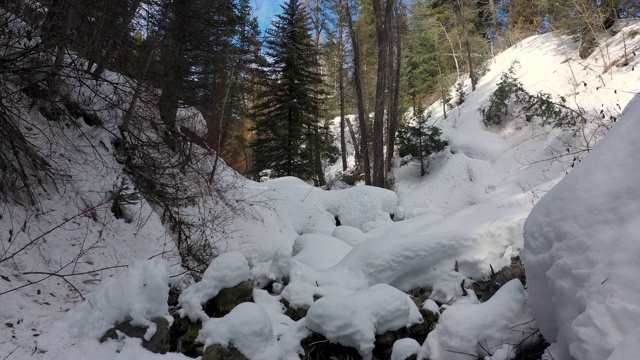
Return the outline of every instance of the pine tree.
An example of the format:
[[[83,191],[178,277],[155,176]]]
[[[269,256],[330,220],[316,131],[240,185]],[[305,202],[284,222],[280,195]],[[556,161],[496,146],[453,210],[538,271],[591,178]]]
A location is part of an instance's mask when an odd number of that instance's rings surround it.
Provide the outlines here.
[[[305,180],[314,179],[314,155],[312,151],[319,148],[317,144],[321,142],[317,129],[321,106],[321,75],[317,72],[319,68],[317,52],[311,34],[311,27],[308,15],[298,0],[290,0],[282,7],[283,13],[274,20],[271,28],[267,30],[267,38],[265,42],[266,56],[270,61],[266,74],[262,90],[258,94],[259,102],[254,108],[255,124],[253,129],[257,139],[253,142],[254,154],[254,173],[259,174],[262,170],[271,169],[271,176],[296,176]]]

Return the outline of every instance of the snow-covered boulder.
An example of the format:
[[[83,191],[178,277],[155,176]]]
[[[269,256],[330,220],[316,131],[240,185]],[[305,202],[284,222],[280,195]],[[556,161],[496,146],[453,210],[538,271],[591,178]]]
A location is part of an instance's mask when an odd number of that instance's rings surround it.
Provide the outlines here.
[[[386,332],[421,323],[423,319],[417,307],[408,295],[386,284],[378,284],[366,290],[360,291],[348,296],[329,296],[321,298],[312,305],[307,314],[306,321],[306,327],[313,332],[321,334],[331,341],[356,349],[365,360],[371,359],[374,347],[376,336]]]
[[[521,255],[525,266],[531,307],[544,337],[552,344],[550,351],[556,360],[572,359],[591,360],[607,359],[618,346],[624,346],[627,352],[631,347],[635,358],[640,351],[640,343],[636,341],[622,341],[640,325],[640,278],[637,273],[640,255],[640,161],[639,121],[640,101],[637,97],[626,109],[619,122],[588,156],[535,206],[524,227],[525,245]]]
[[[233,346],[250,360],[284,360],[284,353],[279,345],[273,332],[271,321],[267,312],[258,305],[251,303],[242,303],[237,306],[227,315],[222,318],[211,318],[203,321],[203,326],[198,338],[198,341],[202,343],[207,347],[215,344],[219,344],[225,347]]]
[[[221,290],[234,287],[239,284],[244,282],[250,278],[250,272],[248,263],[245,257],[239,252],[230,252],[228,253],[223,253],[213,260],[203,275],[201,281],[190,286],[183,291],[179,298],[179,303],[182,308],[179,315],[183,317],[188,316],[193,322],[198,319],[205,320],[209,318],[202,307],[205,303],[219,294]]]
[[[489,301],[479,304],[473,304],[464,300],[458,301],[444,311],[435,330],[429,334],[421,349],[418,359],[440,360],[468,360],[470,356],[476,354],[480,357],[491,356],[487,351],[508,343],[514,344],[529,334],[514,330],[514,326],[530,321],[530,316],[527,312],[525,291],[519,280],[512,280],[503,286]]]

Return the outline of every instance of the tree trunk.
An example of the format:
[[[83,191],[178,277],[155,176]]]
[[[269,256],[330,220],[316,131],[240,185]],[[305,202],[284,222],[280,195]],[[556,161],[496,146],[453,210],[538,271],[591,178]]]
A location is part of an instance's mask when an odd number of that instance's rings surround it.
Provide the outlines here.
[[[338,63],[339,71],[338,73],[339,79],[340,114],[340,139],[341,149],[342,167],[343,171],[346,171],[348,166],[347,161],[347,156],[345,132],[345,95],[343,67],[344,67],[344,47],[343,36],[344,38],[343,29],[343,20],[341,8],[342,8],[342,0],[340,0],[339,3],[340,12],[338,18],[338,36],[339,46]]]
[[[394,0],[387,0],[384,12],[383,14],[381,0],[373,0],[373,5],[377,38],[378,53],[377,76],[374,114],[373,135],[373,168],[372,185],[378,187],[384,187],[384,124],[385,104],[387,97],[386,91],[388,51],[389,32],[391,27],[391,11]]]
[[[354,72],[354,78],[358,110],[360,130],[360,144],[364,176],[366,185],[371,185],[371,176],[369,158],[367,137],[366,114],[363,95],[361,73],[361,64],[358,43],[350,11],[349,1],[346,1],[346,14],[353,50]]]
[[[395,47],[396,51],[395,68],[395,72],[392,77],[393,81],[393,91],[391,94],[389,121],[387,148],[387,174],[391,173],[395,143],[395,137],[397,132],[399,120],[399,104],[400,90],[401,70],[402,48],[402,25],[403,17],[399,5],[396,10],[395,19]]]
[[[324,176],[324,171],[322,166],[321,153],[321,142],[322,140],[320,136],[319,125],[319,119],[316,119],[315,128],[315,134],[316,143],[314,147],[313,161],[314,171],[318,180],[317,186],[323,186],[327,184]],[[324,29],[321,20],[319,0],[315,0],[313,12],[313,22],[315,30],[315,41],[316,53],[320,55],[319,45],[321,34]],[[318,63],[320,63],[320,59],[318,59]]]
[[[345,117],[345,121],[349,130],[352,141],[352,142],[354,149],[356,161],[356,165],[361,172],[362,170],[362,164],[363,160],[359,149],[358,144],[356,137],[356,135],[353,129],[350,119]]]
[[[464,44],[467,55],[467,59],[469,68],[469,73],[472,85],[472,91],[476,91],[476,85],[477,81],[475,76],[472,53],[466,22],[463,15],[463,4],[460,2],[463,0],[457,0],[456,13],[458,22],[462,27],[463,34],[464,38]]]
[[[117,43],[122,42],[127,34],[129,26],[133,20],[142,0],[134,0],[127,11],[122,20],[121,28],[113,28],[113,35],[108,44],[104,54],[100,59],[92,74],[95,79],[99,78],[107,67],[114,55],[117,48]],[[118,24],[121,22],[115,19],[114,24]],[[121,36],[116,36],[119,32]]]

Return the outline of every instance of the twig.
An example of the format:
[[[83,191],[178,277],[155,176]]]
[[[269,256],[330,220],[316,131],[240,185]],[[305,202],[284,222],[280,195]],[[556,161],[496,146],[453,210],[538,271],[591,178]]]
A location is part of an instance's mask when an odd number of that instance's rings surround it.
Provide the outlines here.
[[[1,360],[5,360],[9,358],[20,346],[19,344],[15,349],[14,349],[6,356]]]

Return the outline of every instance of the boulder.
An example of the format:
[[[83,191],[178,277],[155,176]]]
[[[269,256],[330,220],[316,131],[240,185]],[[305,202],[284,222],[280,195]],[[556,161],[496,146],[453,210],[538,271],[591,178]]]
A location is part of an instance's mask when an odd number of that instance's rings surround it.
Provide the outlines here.
[[[176,314],[174,317],[175,320],[170,329],[170,351],[174,352],[178,352],[190,357],[194,358],[202,355],[202,345],[196,341],[203,324],[199,321],[195,322],[191,322],[189,318],[181,318]]]
[[[202,356],[202,360],[248,360],[242,353],[235,348],[231,346],[228,349],[219,344],[212,344],[205,349]]]
[[[435,327],[439,319],[439,315],[428,310],[422,309],[418,303],[420,301],[414,298],[414,302],[416,302],[423,317],[424,321],[421,323],[406,328],[402,328],[394,331],[389,331],[383,334],[376,336],[375,347],[373,353],[375,359],[387,359],[391,358],[393,344],[398,340],[405,338],[411,338],[415,340],[419,343],[423,343],[428,335]]]
[[[338,344],[332,343],[322,335],[310,331],[310,335],[301,341],[301,345],[305,352],[304,359],[317,360],[325,359],[346,360],[353,360],[362,359],[362,357],[356,349],[348,347]]]
[[[130,321],[121,322],[114,327],[110,329],[100,338],[100,342],[104,342],[110,339],[118,340],[118,331],[129,337],[142,339],[142,346],[146,349],[154,353],[164,354],[170,350],[169,322],[164,317],[158,317],[151,320],[157,327],[155,334],[148,341],[144,339],[148,327],[144,326],[132,325]]]
[[[483,302],[488,300],[499,290],[501,286],[514,279],[519,279],[524,286],[526,283],[525,269],[519,257],[515,257],[512,261],[511,265],[502,269],[496,273],[492,271],[491,277],[487,280],[479,281],[474,282],[469,286],[475,293],[479,300]]]
[[[253,301],[253,284],[252,280],[247,280],[231,288],[222,289],[216,296],[205,304],[204,309],[207,315],[211,317],[222,317],[228,314],[240,303]]]

